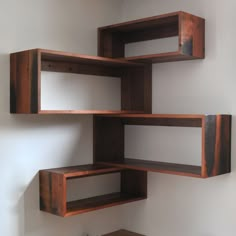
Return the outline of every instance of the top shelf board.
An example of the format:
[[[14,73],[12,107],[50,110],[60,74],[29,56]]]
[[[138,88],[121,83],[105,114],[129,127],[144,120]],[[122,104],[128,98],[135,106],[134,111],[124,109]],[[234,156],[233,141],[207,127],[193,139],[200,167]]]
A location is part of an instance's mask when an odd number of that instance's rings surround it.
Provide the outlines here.
[[[181,11],[172,13],[150,17],[132,21],[101,27],[98,30],[98,55],[113,58],[122,58],[130,61],[148,63],[155,63],[200,59],[204,58],[205,44],[205,21],[203,18]],[[150,55],[143,55],[131,57],[125,57],[125,44],[149,40],[172,37],[178,36],[178,50],[174,52],[170,52]]]

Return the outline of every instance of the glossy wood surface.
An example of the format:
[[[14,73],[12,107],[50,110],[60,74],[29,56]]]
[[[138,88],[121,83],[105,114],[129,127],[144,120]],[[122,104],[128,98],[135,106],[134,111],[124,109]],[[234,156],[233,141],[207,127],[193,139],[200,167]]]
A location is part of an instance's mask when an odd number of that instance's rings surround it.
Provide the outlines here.
[[[139,234],[129,231],[125,230],[121,229],[123,230],[120,230],[107,234],[101,236],[146,236],[144,235]]]
[[[200,59],[205,58],[205,20],[201,18],[185,12],[181,11],[177,12],[151,17],[141,19],[122,23],[98,28],[98,55],[113,58],[123,58],[130,61],[149,63],[156,63],[187,60]],[[143,55],[131,57],[125,57],[125,44],[149,40],[172,37],[177,36],[179,40],[178,45],[178,50],[174,52],[158,53],[150,55]]]

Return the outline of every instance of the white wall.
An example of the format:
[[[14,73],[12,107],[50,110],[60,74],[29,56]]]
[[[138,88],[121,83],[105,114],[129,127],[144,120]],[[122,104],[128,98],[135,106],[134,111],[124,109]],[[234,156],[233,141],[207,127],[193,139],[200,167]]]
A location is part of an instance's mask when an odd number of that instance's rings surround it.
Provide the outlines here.
[[[65,219],[39,211],[39,195],[38,170],[48,168],[58,167],[92,162],[92,116],[49,116],[27,115],[9,115],[9,83],[10,79],[9,66],[9,53],[32,48],[45,48],[93,55],[97,54],[97,27],[117,22],[120,15],[121,7],[120,0],[102,0],[98,1],[86,0],[42,0],[38,1],[26,0],[0,0],[0,164],[1,168],[0,199],[0,236],[63,236],[67,235],[74,236],[82,236],[85,232],[92,236],[114,230],[122,226],[121,208],[112,208]],[[118,178],[114,176],[110,179],[101,181],[96,185],[88,180],[93,191],[97,193],[104,191],[104,186],[99,189],[99,183],[105,183],[110,186],[112,179],[114,184]],[[87,191],[87,186],[84,182],[81,188],[84,195]]]
[[[206,60],[158,64],[153,65],[153,113],[230,113],[235,116],[236,110],[236,95],[234,91],[236,87],[235,70],[236,65],[235,56],[236,49],[235,42],[236,33],[235,22],[236,1],[232,0],[221,1],[217,0],[206,0],[191,1],[179,0],[175,1],[169,0],[128,0],[124,1],[122,21],[131,20],[175,11],[182,10],[198,15],[206,19]],[[236,166],[235,117],[233,117],[232,142],[232,173],[225,175],[205,180],[152,173],[148,177],[148,201],[125,207],[126,224],[127,228],[151,236],[232,236],[236,236],[236,226],[235,222],[236,214],[236,177],[235,170]],[[127,127],[126,132],[126,154],[133,157],[151,158],[155,160],[162,160],[166,158],[174,162],[176,161],[196,163],[199,155],[198,137],[199,133],[194,130],[178,129],[171,131],[167,128],[157,128],[155,135],[154,131],[148,132],[145,128]],[[178,150],[179,145],[175,146],[184,140],[186,141],[187,150],[181,150],[183,145]],[[132,45],[132,49],[137,54],[140,49],[137,45]],[[151,49],[147,46],[141,46],[142,51]],[[168,142],[169,146],[164,145],[163,138]],[[127,48],[128,54],[131,49]]]

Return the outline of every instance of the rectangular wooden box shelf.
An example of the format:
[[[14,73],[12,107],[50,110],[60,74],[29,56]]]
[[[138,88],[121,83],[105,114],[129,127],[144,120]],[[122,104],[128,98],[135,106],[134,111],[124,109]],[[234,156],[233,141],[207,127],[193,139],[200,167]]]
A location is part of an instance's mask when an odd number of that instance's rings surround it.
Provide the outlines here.
[[[132,232],[125,230],[117,230],[119,231],[115,231],[115,232],[103,235],[101,236],[146,236],[144,235],[143,235]]]
[[[172,174],[195,177],[204,178],[225,174],[230,172],[231,166],[230,148],[231,144],[231,115],[183,115],[153,114],[132,114],[124,115],[119,115],[94,116],[94,162],[105,164],[112,166],[137,170],[158,172]],[[198,127],[202,129],[202,149],[201,166],[186,165],[182,164],[130,159],[124,157],[124,125],[140,125],[163,126],[192,127]]]
[[[152,70],[151,66],[122,60],[83,55],[49,50],[41,49],[33,49],[11,54],[11,72],[10,109],[11,113],[40,114],[86,114],[141,113],[151,113],[152,81]],[[108,110],[41,110],[41,71],[45,71],[93,75],[119,77],[121,80],[121,110],[116,111]]]
[[[39,172],[40,180],[40,209],[43,211],[60,216],[65,217],[114,206],[136,201],[146,199],[147,197],[147,173],[144,171],[128,170],[123,168],[98,164],[92,164],[88,165],[76,166],[42,170]],[[121,191],[117,193],[114,193],[98,196],[68,202],[66,199],[67,181],[69,179],[86,177],[104,174],[115,173],[120,171],[121,179]]]
[[[131,21],[113,25],[102,27],[98,29],[98,55],[101,56],[113,58],[124,58],[130,61],[150,63],[157,63],[175,61],[191,60],[204,58],[205,50],[205,20],[201,18],[182,11],[177,12]],[[155,54],[129,57],[125,57],[125,44],[135,42],[171,37],[178,36],[178,51],[170,52]]]

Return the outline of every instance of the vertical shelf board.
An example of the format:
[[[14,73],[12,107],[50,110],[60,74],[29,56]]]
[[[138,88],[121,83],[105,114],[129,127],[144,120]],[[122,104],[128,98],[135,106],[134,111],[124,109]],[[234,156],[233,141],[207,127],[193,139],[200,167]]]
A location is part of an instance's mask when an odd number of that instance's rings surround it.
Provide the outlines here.
[[[227,115],[219,115],[215,116],[209,115],[203,119],[202,136],[202,177],[205,178],[219,175],[227,173],[230,173],[231,169],[231,116]]]
[[[43,49],[34,49],[21,52],[12,53],[10,57],[11,66],[10,107],[10,113],[27,114],[109,114],[132,113],[151,113],[152,105],[152,69],[150,65],[145,65],[122,60],[90,56],[55,51]],[[119,77],[121,80],[121,110],[116,111],[110,110],[41,110],[41,71],[84,74],[89,75],[94,75],[115,77]]]
[[[37,113],[39,109],[40,105],[40,98],[39,94],[40,88],[40,83],[41,59],[37,49],[33,50],[24,51],[19,53],[14,53],[10,55],[10,113]]]
[[[125,230],[121,229],[123,230],[120,230],[107,234],[101,236],[146,236],[144,235],[139,234],[129,231]]]
[[[205,21],[204,19],[185,12],[180,11],[177,12],[156,16],[146,18],[122,23],[98,28],[98,55],[100,56],[114,58],[123,58],[130,61],[149,63],[156,63],[188,60],[197,59],[201,59],[205,57]],[[125,57],[125,44],[149,40],[172,37],[177,36],[179,41],[178,50],[173,52],[159,53],[156,54]]]
[[[230,172],[230,163],[231,125],[231,115],[179,115],[157,114],[127,114],[125,115],[118,115],[94,116],[94,162],[130,169],[144,171],[148,171],[187,176],[201,178],[205,178],[224,174]],[[141,160],[125,158],[124,153],[124,125],[138,125],[161,126],[188,127],[197,127],[202,129],[202,162],[201,166],[187,165],[182,164],[152,161]]]
[[[76,166],[42,170],[39,172],[40,180],[40,210],[59,216],[66,217],[80,214],[92,211],[106,208],[145,199],[147,198],[147,174],[145,171],[129,170],[123,168],[97,164],[92,164],[88,165]],[[82,178],[90,176],[94,176],[113,173],[117,173],[119,171],[121,180],[120,192],[112,193],[78,200],[72,201],[67,201],[66,196],[67,190],[67,186],[66,184],[68,179]]]

